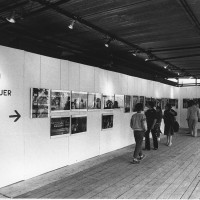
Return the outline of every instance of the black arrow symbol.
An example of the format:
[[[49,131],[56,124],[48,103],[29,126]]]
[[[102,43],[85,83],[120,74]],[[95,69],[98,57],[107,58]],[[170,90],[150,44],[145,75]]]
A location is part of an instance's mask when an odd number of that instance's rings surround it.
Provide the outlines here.
[[[15,110],[16,115],[10,115],[9,118],[13,118],[15,117],[17,118],[13,121],[15,122],[22,116]]]

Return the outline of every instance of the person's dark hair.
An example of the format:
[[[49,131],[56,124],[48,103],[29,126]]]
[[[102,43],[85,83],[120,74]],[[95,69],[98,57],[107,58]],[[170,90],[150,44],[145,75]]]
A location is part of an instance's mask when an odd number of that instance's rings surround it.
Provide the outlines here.
[[[143,104],[141,103],[137,103],[135,106],[135,111],[138,111],[136,112],[141,111],[143,110]]]
[[[172,105],[170,103],[166,103],[168,104],[164,105],[170,109],[172,108]]]
[[[148,104],[152,109],[155,105],[153,101],[149,101]]]
[[[156,109],[161,110],[161,107],[159,106],[157,106]]]

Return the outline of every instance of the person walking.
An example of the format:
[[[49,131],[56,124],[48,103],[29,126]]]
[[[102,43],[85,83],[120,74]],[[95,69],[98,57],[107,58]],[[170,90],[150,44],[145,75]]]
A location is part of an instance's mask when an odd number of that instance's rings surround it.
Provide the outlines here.
[[[167,141],[166,144],[167,146],[171,146],[172,144],[172,136],[174,135],[174,131],[173,127],[175,120],[175,116],[177,116],[177,112],[173,110],[171,104],[167,103],[165,106],[164,116],[163,117],[165,126],[164,129],[164,135],[168,136],[167,137]]]
[[[145,113],[147,122],[147,130],[145,134],[145,150],[150,150],[150,132],[151,132],[153,139],[153,144],[154,148],[152,149],[157,150],[158,148],[158,142],[157,138],[156,131],[155,127],[154,127],[157,121],[157,117],[156,110],[154,108],[154,102],[150,101],[148,103],[148,109]]]
[[[197,126],[198,120],[200,117],[199,112],[199,108],[198,108],[193,100],[190,100],[189,105],[190,103],[190,107],[188,107],[187,114],[187,118],[189,129],[190,134],[194,137],[197,137]]]
[[[136,142],[135,148],[133,156],[133,164],[138,164],[145,156],[142,152],[142,147],[143,139],[146,129],[146,118],[144,114],[140,112],[143,110],[143,105],[142,103],[138,103],[135,105],[135,109],[137,113],[133,114],[130,123],[130,127],[133,129],[134,133],[135,142]]]

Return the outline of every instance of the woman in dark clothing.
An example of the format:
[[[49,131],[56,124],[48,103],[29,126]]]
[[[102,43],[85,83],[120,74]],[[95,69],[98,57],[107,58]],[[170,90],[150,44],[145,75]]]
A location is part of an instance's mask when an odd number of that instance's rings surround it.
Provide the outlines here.
[[[165,125],[164,131],[164,135],[168,136],[167,137],[167,141],[166,145],[169,146],[173,145],[172,144],[172,135],[174,135],[174,131],[173,127],[175,120],[175,116],[177,116],[177,112],[175,112],[172,108],[171,104],[167,103],[165,107],[164,115],[163,117]]]

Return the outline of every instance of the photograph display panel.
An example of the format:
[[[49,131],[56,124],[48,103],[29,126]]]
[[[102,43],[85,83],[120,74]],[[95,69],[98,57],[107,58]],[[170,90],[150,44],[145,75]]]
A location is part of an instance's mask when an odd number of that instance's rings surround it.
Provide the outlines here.
[[[72,116],[71,119],[71,134],[81,133],[82,132],[86,132],[87,130],[87,116]]]
[[[193,100],[194,102],[197,106],[198,108],[200,105],[200,98],[194,98]]]
[[[169,104],[169,99],[167,98],[162,98],[162,102],[161,107],[164,111],[165,107],[165,106],[168,102]]]
[[[135,109],[135,105],[140,102],[139,96],[132,96],[132,111],[135,112],[136,110]]]
[[[114,108],[124,108],[124,95],[115,95]]]
[[[51,120],[51,131],[50,136],[55,136],[69,134],[70,132],[70,117],[52,117]]]
[[[47,118],[49,117],[50,109],[50,91],[49,89],[37,88],[31,88],[31,118]]]
[[[162,99],[157,99],[156,98],[155,103],[156,108],[158,106],[162,108]]]
[[[53,90],[51,92],[51,110],[52,112],[57,111],[61,111],[70,110],[71,99],[70,99],[71,97],[71,93],[69,91]]]
[[[101,97],[102,95],[98,93],[89,93],[88,96],[88,107],[89,111],[91,109],[101,109]]]
[[[183,99],[183,107],[184,109],[188,108],[188,104],[189,100],[192,100],[190,99]]]
[[[125,95],[124,98],[124,111],[125,113],[129,113],[130,111],[131,100],[131,96],[129,95]]]
[[[178,99],[175,99],[175,108],[178,109]]]
[[[74,110],[86,110],[87,108],[87,92],[72,92],[71,103],[71,109]]]
[[[147,97],[145,99],[145,107],[147,107],[149,102],[151,101],[151,98]]]
[[[145,97],[144,96],[140,96],[139,99],[139,103],[142,103],[144,107],[145,103]]]
[[[114,107],[114,94],[113,96],[109,95],[103,95],[103,109],[113,109]]]
[[[102,130],[107,129],[113,128],[113,114],[103,114],[102,117]]]

